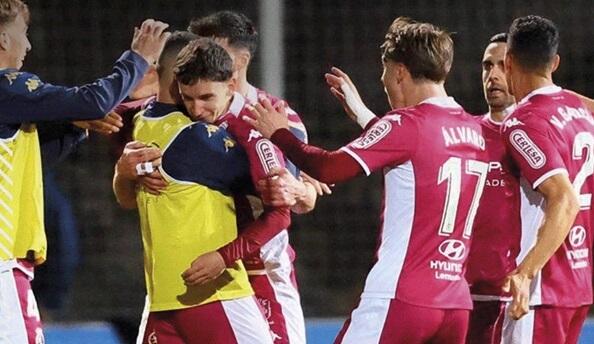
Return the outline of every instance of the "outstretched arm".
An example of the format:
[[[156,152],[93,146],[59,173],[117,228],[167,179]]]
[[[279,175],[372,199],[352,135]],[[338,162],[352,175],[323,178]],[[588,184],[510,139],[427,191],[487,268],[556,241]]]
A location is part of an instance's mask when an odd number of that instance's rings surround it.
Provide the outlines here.
[[[141,29],[136,29],[130,51],[125,52],[116,63],[112,74],[87,85],[70,88],[43,83],[37,76],[29,73],[5,71],[0,79],[0,123],[9,124],[61,120],[89,120],[102,118],[124,99],[136,84],[141,80],[149,65],[157,59],[169,34],[164,31],[167,24],[150,19],[142,23]]]
[[[331,184],[347,180],[363,172],[361,167],[349,154],[342,150],[330,152],[314,146],[305,144],[296,138],[289,130],[287,117],[284,113],[284,107],[279,111],[272,106],[268,100],[263,99],[261,103],[256,104],[251,110],[254,119],[244,115],[243,119],[252,125],[266,137],[271,138],[272,142],[280,148],[288,157],[293,162],[301,169],[314,178],[322,182]]]

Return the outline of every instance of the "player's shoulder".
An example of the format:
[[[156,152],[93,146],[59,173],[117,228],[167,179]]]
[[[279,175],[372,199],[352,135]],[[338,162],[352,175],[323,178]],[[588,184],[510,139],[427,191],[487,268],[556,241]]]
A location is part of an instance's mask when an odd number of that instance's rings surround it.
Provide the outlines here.
[[[501,129],[504,132],[508,132],[515,129],[528,128],[535,128],[543,130],[548,126],[546,120],[543,116],[542,110],[538,107],[531,103],[525,103],[518,106],[511,114],[507,116],[503,122]]]
[[[3,92],[20,93],[32,92],[38,89],[43,83],[40,78],[36,75],[28,72],[20,71],[13,69],[5,69],[0,71],[0,88]]]
[[[195,122],[188,125],[181,131],[176,140],[179,142],[187,142],[187,147],[192,147],[192,149],[210,149],[214,148],[218,150],[223,149],[227,152],[236,146],[236,142],[223,127],[203,122]]]

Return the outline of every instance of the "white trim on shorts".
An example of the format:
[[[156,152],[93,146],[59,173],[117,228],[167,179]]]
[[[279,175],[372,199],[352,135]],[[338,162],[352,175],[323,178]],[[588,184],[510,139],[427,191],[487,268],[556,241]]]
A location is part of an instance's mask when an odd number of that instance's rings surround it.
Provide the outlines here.
[[[350,322],[341,342],[343,344],[359,344],[364,343],[368,344],[379,343],[386,320],[392,299],[386,298],[361,298],[359,304],[355,310],[351,313]]]
[[[509,314],[509,308],[512,303],[507,303],[505,310],[502,331],[501,344],[532,344],[534,335],[535,309],[531,308],[528,313],[518,320],[513,320]]]
[[[150,313],[150,301],[148,295],[146,295],[145,299],[145,303],[141,317],[140,325],[139,326],[138,335],[136,340],[136,344],[141,344],[143,343],[144,335],[146,331],[146,328],[148,320]]]
[[[288,232],[283,230],[261,248],[261,257],[265,266],[267,278],[273,290],[276,301],[280,304],[281,308],[282,316],[285,322],[289,343],[294,344],[305,344],[306,340],[305,323],[298,290],[294,285],[291,276],[293,270],[293,266],[291,260],[287,251],[289,246],[288,237]]]
[[[0,343],[28,343],[28,336],[22,309],[21,306],[13,269],[8,269],[4,268],[0,270]],[[2,262],[4,267],[11,265],[16,266],[15,262],[11,260]]]
[[[226,316],[232,329],[238,344],[273,344],[273,342],[268,324],[257,304],[257,300],[252,296],[237,299],[220,301]]]

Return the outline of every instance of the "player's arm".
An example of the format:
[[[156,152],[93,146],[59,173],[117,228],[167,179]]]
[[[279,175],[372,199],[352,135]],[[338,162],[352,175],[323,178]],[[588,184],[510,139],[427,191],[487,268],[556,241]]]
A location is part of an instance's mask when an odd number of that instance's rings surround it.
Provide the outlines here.
[[[12,124],[17,123],[62,120],[88,120],[102,118],[124,99],[133,87],[141,80],[149,65],[156,61],[169,34],[164,31],[166,24],[152,20],[145,20],[140,29],[136,29],[130,51],[125,52],[116,63],[112,74],[87,85],[70,88],[43,83],[37,76],[27,73],[15,73],[13,78],[6,74],[0,80],[0,123]]]
[[[516,269],[506,278],[504,288],[513,293],[513,301],[510,309],[510,313],[514,319],[519,319],[529,311],[529,305],[530,285],[535,276],[544,266],[566,238],[579,210],[577,198],[573,187],[566,174],[557,174],[543,181],[538,190],[545,198],[544,221],[538,231],[536,243]]]
[[[264,245],[284,229],[288,229],[291,221],[289,208],[274,208],[265,206],[262,214],[243,229],[236,239],[215,251],[203,254],[193,261],[190,268],[183,272],[182,276],[186,285],[199,285],[215,279],[224,271],[225,267],[233,266],[236,261],[247,257],[255,253]],[[228,130],[237,140],[244,149],[249,161],[250,173],[254,186],[260,178],[265,178],[268,171],[273,168],[284,168],[284,157],[270,141],[261,137],[250,139],[252,128],[241,120],[229,121]]]
[[[362,134],[360,138],[336,151],[329,151],[300,142],[288,129],[287,119],[282,109],[280,111],[272,107],[267,100],[263,100],[251,109],[254,119],[244,116],[243,119],[258,129],[265,137],[269,137],[298,167],[314,178],[324,183],[332,184],[345,181],[363,173],[367,175],[374,171],[391,164],[404,162],[413,154],[416,147],[417,133],[416,124],[409,118],[405,120],[399,119],[393,124],[387,121],[378,120]],[[382,131],[383,135],[379,137],[373,132],[377,130]],[[370,143],[362,146],[356,142],[360,140]]]
[[[288,228],[291,222],[290,209],[285,207],[277,208],[265,206],[262,215],[243,229],[236,239],[218,250],[225,262],[226,266],[232,265],[236,260],[244,258],[256,252],[267,242],[283,230]],[[250,125],[240,119],[234,119],[229,121],[228,131],[234,136],[245,151],[249,163],[250,173],[253,184],[256,188],[259,180],[266,177],[267,173],[273,168],[285,168],[285,160],[282,152],[267,139],[262,137],[256,138],[251,138],[254,130]]]
[[[72,123],[65,121],[41,122],[37,126],[40,144],[42,161],[44,168],[51,167],[62,161],[71,153],[88,137],[89,130],[91,131],[106,135],[116,132],[123,126],[120,116],[112,112],[103,119],[97,120],[77,122]]]
[[[264,204],[274,207],[290,207],[293,212],[299,214],[304,214],[314,209],[318,194],[317,190],[311,179],[306,180],[300,177],[299,180],[293,176],[293,173],[286,168],[282,169],[273,169],[269,172],[268,177],[259,180],[256,187],[261,197]]]
[[[511,126],[504,125],[503,135],[509,152],[513,160],[519,168],[523,177],[545,198],[544,221],[538,231],[536,243],[516,269],[506,279],[505,288],[511,290],[513,299],[510,309],[510,314],[513,318],[518,319],[528,312],[530,288],[531,281],[560,246],[567,235],[579,209],[577,197],[568,176],[567,170],[559,151],[550,138],[550,126],[537,116],[532,116],[525,114],[518,118],[512,117],[507,121]]]
[[[113,182],[113,189],[117,202],[122,208],[129,209],[133,209],[137,207],[136,200],[136,191],[139,178],[150,178],[156,181],[149,181],[149,186],[160,181],[161,184],[152,187],[160,189],[167,185],[160,179],[160,175],[154,175],[155,172],[144,176],[141,174],[147,169],[143,167],[146,163],[151,164],[151,170],[155,169],[161,164],[161,152],[158,148],[148,147],[137,141],[127,143],[124,150],[115,167]],[[146,183],[142,183],[147,189]]]

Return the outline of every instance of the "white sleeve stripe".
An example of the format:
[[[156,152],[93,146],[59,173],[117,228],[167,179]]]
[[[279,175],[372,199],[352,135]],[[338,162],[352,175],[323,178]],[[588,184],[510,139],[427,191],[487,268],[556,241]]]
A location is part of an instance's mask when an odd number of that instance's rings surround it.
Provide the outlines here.
[[[365,162],[354,152],[347,147],[343,147],[339,149],[345,152],[349,155],[355,160],[356,160],[363,169],[366,175],[368,176],[372,173],[371,172],[369,168]]]
[[[544,174],[540,177],[534,182],[532,187],[536,190],[538,186],[544,182],[545,180],[554,175],[558,174],[562,174],[569,175],[567,170],[564,168],[558,168],[550,171]]]

